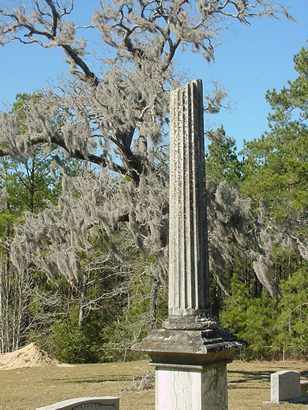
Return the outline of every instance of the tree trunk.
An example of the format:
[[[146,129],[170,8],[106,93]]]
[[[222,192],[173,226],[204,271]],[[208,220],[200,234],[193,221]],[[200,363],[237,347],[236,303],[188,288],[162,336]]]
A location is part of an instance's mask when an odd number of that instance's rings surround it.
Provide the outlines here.
[[[160,280],[158,276],[157,276],[153,278],[153,280],[150,298],[150,328],[152,329],[155,327],[157,318],[158,297],[158,293],[160,285]]]

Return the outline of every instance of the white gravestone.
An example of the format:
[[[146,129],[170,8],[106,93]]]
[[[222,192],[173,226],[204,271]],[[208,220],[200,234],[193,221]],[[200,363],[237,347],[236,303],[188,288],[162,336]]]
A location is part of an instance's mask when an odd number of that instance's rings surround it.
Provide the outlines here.
[[[62,401],[51,405],[38,408],[35,410],[119,410],[119,398],[113,397],[81,397],[83,398],[78,398]]]
[[[271,375],[271,402],[277,404],[281,402],[281,401],[285,401],[299,398],[301,395],[300,377],[300,373],[296,371],[279,371]]]

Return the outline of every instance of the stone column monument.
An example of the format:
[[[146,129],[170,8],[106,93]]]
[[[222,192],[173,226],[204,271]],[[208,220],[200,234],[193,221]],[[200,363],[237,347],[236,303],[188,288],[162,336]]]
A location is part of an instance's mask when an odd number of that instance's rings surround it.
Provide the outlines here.
[[[219,328],[216,322],[210,318],[208,308],[209,303],[208,296],[209,283],[208,269],[207,223],[206,216],[203,112],[203,101],[202,80],[197,80],[171,92],[170,110],[171,120],[170,161],[170,193],[169,266],[169,311],[168,318],[161,329],[154,330],[140,343],[134,346],[134,350],[146,352],[150,355],[156,376],[156,410],[228,410],[227,390],[226,364],[232,360],[235,351],[242,345],[227,332]]]

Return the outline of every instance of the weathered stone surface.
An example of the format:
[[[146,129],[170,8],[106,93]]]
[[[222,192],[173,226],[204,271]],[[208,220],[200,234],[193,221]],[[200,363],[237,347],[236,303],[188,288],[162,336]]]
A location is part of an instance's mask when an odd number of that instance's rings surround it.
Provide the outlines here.
[[[296,399],[301,396],[300,373],[295,371],[279,371],[271,375],[271,402],[276,404],[282,401],[284,401]]]
[[[227,361],[241,344],[237,342],[228,334],[220,329],[215,321],[209,318],[207,310],[208,298],[208,267],[205,181],[203,111],[203,101],[202,80],[197,80],[171,92],[170,103],[171,126],[170,149],[170,198],[169,213],[170,217],[169,230],[169,300],[168,318],[163,325],[163,329],[155,330],[139,344],[135,345],[132,349],[147,352],[156,362],[161,351],[160,359],[166,363],[168,353],[170,358],[170,363],[180,359],[180,363],[190,361],[195,364],[216,360],[218,351],[221,361],[224,356]],[[220,352],[225,351],[225,356]]]
[[[302,381],[300,381],[301,394],[303,395],[308,393],[308,381],[304,380]]]
[[[83,397],[62,401],[48,406],[37,408],[37,410],[119,410],[119,398],[113,397]]]
[[[226,362],[231,361],[235,353],[242,345],[229,334],[218,328],[214,332],[211,328],[210,336],[205,330],[190,330],[168,329],[157,329],[152,331],[140,344],[135,346],[135,350],[142,350],[150,355],[153,362],[187,364],[202,364],[225,361]]]
[[[203,366],[193,366],[165,365],[158,364],[156,367],[156,410],[228,410],[227,389],[227,376],[225,364],[219,364]]]
[[[209,285],[208,274],[208,258],[205,183],[202,81],[198,80],[171,92],[170,112],[171,116],[170,163],[169,250],[169,295],[168,318],[162,329],[154,330],[140,343],[134,346],[133,350],[148,352],[156,369],[156,410],[227,410],[227,400],[226,364],[232,360],[234,353],[242,344],[238,342],[228,333],[221,329],[208,315],[208,289]]]
[[[203,105],[202,86],[202,80],[197,80],[171,92],[170,107],[171,124],[170,143],[170,188],[169,213],[170,217],[169,230],[169,327],[177,327],[176,323],[178,319],[186,326],[190,327],[197,317],[205,315],[208,299],[207,239],[204,171],[205,173],[204,158]]]

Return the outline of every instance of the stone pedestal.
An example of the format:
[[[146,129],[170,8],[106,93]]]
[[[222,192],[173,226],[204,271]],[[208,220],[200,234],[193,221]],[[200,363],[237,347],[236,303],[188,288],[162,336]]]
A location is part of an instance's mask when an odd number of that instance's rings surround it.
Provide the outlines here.
[[[242,345],[229,334],[218,327],[214,327],[212,320],[207,323],[203,323],[203,329],[169,329],[165,328],[154,330],[139,344],[134,346],[134,350],[142,351],[149,354],[155,367],[156,388],[156,410],[228,410],[227,379],[227,363],[231,362],[235,353]]]
[[[155,410],[228,410],[227,387],[227,372],[225,363],[200,366],[157,364],[155,366]]]

